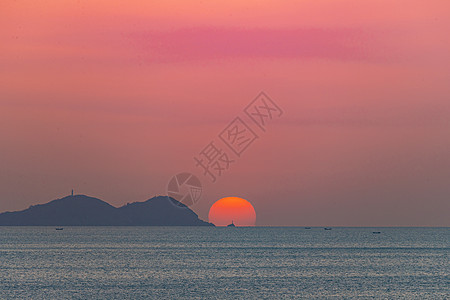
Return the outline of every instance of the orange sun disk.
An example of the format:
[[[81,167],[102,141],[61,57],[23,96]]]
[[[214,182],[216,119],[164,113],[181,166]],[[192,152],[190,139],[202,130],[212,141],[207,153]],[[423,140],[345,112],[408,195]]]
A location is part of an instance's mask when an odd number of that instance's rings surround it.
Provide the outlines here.
[[[221,199],[214,203],[210,209],[208,217],[210,222],[218,226],[225,226],[233,222],[237,226],[254,226],[256,219],[256,214],[254,209],[250,202],[242,198],[236,197],[226,197]]]

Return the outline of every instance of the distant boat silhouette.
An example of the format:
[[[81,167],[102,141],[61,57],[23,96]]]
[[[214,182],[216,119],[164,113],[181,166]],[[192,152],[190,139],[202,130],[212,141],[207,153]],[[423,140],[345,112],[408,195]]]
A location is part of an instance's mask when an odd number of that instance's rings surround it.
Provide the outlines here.
[[[229,227],[236,227],[233,221],[232,222],[232,223],[226,226]]]
[[[332,230],[332,228],[324,228],[324,230]]]
[[[375,231],[371,233],[375,234],[380,234],[382,232],[377,231]]]
[[[55,228],[55,230],[63,230],[65,228]]]
[[[305,227],[305,229],[311,229],[311,227]]]

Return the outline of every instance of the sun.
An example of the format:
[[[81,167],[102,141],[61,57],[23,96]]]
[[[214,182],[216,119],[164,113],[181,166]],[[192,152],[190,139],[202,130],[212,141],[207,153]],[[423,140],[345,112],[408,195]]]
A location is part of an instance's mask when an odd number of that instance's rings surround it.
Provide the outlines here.
[[[256,214],[254,209],[251,203],[243,198],[235,197],[226,197],[219,200],[213,204],[209,211],[209,221],[217,226],[225,226],[231,224],[232,222],[237,226],[254,226],[256,219]]]

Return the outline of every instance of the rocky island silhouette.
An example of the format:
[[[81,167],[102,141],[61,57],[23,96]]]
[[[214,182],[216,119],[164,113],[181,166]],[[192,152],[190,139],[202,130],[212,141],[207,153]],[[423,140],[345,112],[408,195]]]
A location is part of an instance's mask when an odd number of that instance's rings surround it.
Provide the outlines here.
[[[215,225],[199,219],[198,215],[185,205],[170,197],[166,196],[157,196],[143,202],[135,202],[119,207],[115,207],[106,202],[96,198],[84,195],[73,195],[54,200],[45,204],[33,205],[23,211],[5,212],[0,214],[0,226],[213,226]]]

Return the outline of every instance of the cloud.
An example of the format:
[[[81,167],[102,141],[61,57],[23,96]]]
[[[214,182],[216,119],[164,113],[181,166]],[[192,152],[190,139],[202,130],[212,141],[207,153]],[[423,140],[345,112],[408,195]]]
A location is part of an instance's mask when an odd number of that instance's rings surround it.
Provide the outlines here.
[[[149,31],[137,33],[133,33],[128,36],[135,47],[142,47],[145,51],[149,60],[157,62],[169,62],[231,59],[265,58],[298,59],[318,58],[340,60],[379,60],[384,58],[376,51],[379,39],[377,33],[355,28],[334,29],[320,28],[274,29],[251,29],[229,28],[198,27],[194,28],[160,32],[156,31]]]

